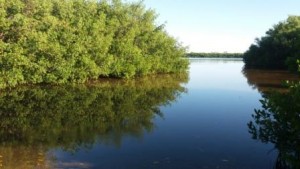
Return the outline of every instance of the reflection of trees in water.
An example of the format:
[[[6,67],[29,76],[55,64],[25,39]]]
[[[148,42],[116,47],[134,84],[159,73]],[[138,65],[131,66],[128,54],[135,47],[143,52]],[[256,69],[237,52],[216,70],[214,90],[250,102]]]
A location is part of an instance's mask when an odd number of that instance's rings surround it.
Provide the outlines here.
[[[51,163],[49,161],[46,156],[45,149],[41,147],[37,146],[1,146],[0,149],[0,168],[9,169],[31,169],[35,168],[40,169],[52,169]]]
[[[288,73],[290,72],[284,71],[265,70],[253,69],[243,69],[243,73],[246,78],[247,78],[248,84],[254,88],[257,88],[260,92],[264,92],[269,91],[275,89],[281,91],[287,91],[287,87],[283,84],[287,81],[285,80],[293,81],[300,80],[299,75]]]
[[[254,139],[260,140],[265,143],[273,143],[278,151],[278,158],[276,162],[276,168],[280,168],[283,169],[287,168],[292,169],[296,169],[300,168],[300,101],[300,86],[292,87],[288,93],[275,93],[267,95],[263,100],[261,100],[262,105],[262,109],[256,110],[253,115],[253,121],[248,123],[249,131],[252,135]]]
[[[242,62],[242,58],[188,58],[191,63],[230,63],[228,62],[232,63],[237,62],[237,63]]]
[[[8,166],[14,166],[12,162],[8,159],[15,155],[9,157],[5,154],[15,154],[22,147],[34,156],[38,156],[39,152],[35,152],[35,146],[41,147],[44,153],[51,148],[59,147],[69,151],[75,151],[80,148],[84,147],[88,148],[97,142],[105,144],[112,144],[116,146],[120,146],[124,136],[142,137],[144,132],[149,132],[153,130],[154,125],[153,118],[158,115],[162,116],[159,106],[168,104],[174,101],[186,89],[180,85],[188,81],[187,74],[179,75],[164,75],[152,77],[148,77],[129,81],[123,80],[109,80],[99,83],[92,83],[87,86],[49,87],[26,87],[0,93],[0,151],[3,165]],[[27,155],[23,157],[26,162],[26,158],[31,157]]]

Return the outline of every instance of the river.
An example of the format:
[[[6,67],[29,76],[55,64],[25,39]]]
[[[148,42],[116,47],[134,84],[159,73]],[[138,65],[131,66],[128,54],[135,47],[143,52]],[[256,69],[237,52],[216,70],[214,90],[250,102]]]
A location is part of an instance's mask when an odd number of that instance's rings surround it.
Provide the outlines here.
[[[296,77],[285,72],[278,71],[274,72],[251,70],[253,71],[243,71],[243,62],[239,59],[191,59],[190,69],[188,74],[151,76],[132,80],[104,80],[86,85],[23,87],[0,93],[0,168],[10,169],[17,168],[38,168],[107,169],[137,168],[190,169],[266,169],[274,167],[278,153],[273,144],[266,144],[252,138],[247,124],[251,121],[255,109],[261,108],[260,100],[264,92],[272,89],[279,90],[283,89],[281,84],[284,79],[294,80]]]

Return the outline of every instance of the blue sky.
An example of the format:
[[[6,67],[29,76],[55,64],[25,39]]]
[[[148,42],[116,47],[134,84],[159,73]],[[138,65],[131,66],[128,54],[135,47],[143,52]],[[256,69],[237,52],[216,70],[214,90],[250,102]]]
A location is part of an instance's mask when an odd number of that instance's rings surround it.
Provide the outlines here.
[[[157,20],[157,24],[166,23],[166,29],[169,34],[177,39],[185,46],[189,46],[189,51],[198,52],[244,52],[253,43],[255,38],[263,36],[267,30],[280,21],[284,20],[290,15],[300,15],[300,0],[144,0],[144,4],[149,8],[154,9],[159,15]]]

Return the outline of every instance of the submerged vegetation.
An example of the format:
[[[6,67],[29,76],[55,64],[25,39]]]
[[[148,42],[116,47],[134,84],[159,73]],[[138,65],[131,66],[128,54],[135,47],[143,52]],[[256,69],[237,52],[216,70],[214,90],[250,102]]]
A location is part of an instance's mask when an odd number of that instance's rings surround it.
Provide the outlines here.
[[[273,69],[288,69],[292,71],[297,71],[297,59],[300,59],[300,16],[289,16],[288,19],[275,25],[275,26],[267,31],[265,36],[261,37],[260,39],[256,39],[256,44],[252,44],[248,50],[244,53],[244,57],[245,67],[248,68]]]
[[[153,10],[147,10],[142,3],[124,3],[120,0],[46,0],[0,0],[0,88],[13,87],[20,84],[36,84],[45,83],[49,84],[74,83],[81,83],[91,79],[97,79],[100,77],[118,77],[127,78],[149,74],[180,72],[185,71],[188,66],[188,61],[182,58],[185,54],[185,48],[174,39],[167,34],[162,25],[156,25],[155,20],[157,16]]]
[[[241,53],[224,53],[226,52],[222,53],[197,53],[191,52],[193,53],[188,53],[187,52],[186,57],[197,58],[242,58],[243,56],[243,54]]]

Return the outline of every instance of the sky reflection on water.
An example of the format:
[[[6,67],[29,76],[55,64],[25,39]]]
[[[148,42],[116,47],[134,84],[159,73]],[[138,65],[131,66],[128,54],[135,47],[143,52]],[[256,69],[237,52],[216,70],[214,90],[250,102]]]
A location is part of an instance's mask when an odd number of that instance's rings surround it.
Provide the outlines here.
[[[26,167],[21,161],[29,161],[28,168],[39,167],[36,161],[43,160],[39,168],[90,168],[94,169],[135,168],[183,168],[187,169],[200,168],[215,168],[226,169],[237,168],[242,169],[273,168],[277,154],[272,144],[264,144],[251,138],[247,124],[251,119],[254,109],[260,108],[261,92],[249,85],[246,76],[242,71],[244,63],[240,60],[200,59],[191,59],[189,75],[150,77],[145,79],[123,82],[106,82],[87,87],[45,88],[39,88],[32,90],[20,89],[14,92],[2,94],[0,100],[2,117],[1,126],[13,129],[10,133],[5,130],[1,131],[1,140],[0,152],[2,165],[9,169],[19,166]],[[22,123],[11,118],[11,116],[23,119]],[[6,116],[7,111],[12,115]],[[19,159],[14,163],[12,159]],[[19,132],[21,127],[23,132]]]
[[[272,151],[272,145],[266,145],[251,139],[247,126],[254,109],[260,106],[259,100],[262,96],[259,92],[248,85],[247,80],[242,73],[243,62],[239,60],[204,60],[192,60],[190,67],[190,80],[185,86],[189,92],[182,95],[174,102],[170,105],[160,107],[164,115],[163,118],[157,117],[155,120],[155,128],[152,133],[145,134],[141,140],[129,137],[123,140],[121,147],[116,148],[98,144],[90,152],[80,151],[74,155],[60,151],[55,151],[61,161],[86,161],[92,164],[96,168],[272,168],[276,155],[276,151]]]

